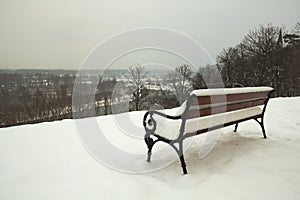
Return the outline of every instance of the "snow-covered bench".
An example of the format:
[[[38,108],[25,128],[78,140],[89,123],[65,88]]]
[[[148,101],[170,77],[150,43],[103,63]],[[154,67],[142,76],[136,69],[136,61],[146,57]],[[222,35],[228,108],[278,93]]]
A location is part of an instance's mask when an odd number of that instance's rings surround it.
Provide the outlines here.
[[[273,88],[269,87],[246,87],[242,88],[232,88],[206,89],[196,90],[192,91],[188,99],[179,108],[163,112],[152,110],[146,112],[143,119],[143,125],[146,132],[145,137],[145,141],[148,148],[148,156],[147,161],[150,162],[151,154],[153,146],[156,142],[161,141],[169,144],[176,152],[179,156],[184,174],[187,174],[186,166],[183,153],[183,140],[189,137],[204,133],[227,126],[236,124],[235,125],[234,131],[236,131],[239,123],[248,120],[253,119],[257,121],[261,127],[264,138],[266,138],[266,135],[264,125],[264,115],[269,98]],[[164,124],[162,125],[159,118],[163,119]],[[182,123],[177,123],[179,119]]]

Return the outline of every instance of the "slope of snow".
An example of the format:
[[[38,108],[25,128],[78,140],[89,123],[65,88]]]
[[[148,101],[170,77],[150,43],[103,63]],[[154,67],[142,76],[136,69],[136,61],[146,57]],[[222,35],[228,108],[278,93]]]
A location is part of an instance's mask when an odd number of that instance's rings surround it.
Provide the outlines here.
[[[300,199],[300,119],[298,113],[300,113],[300,97],[295,98],[279,98],[270,100],[265,119],[268,138],[263,140],[260,128],[254,120],[242,123],[239,127],[237,134],[233,132],[233,126],[224,128],[219,140],[209,155],[202,159],[198,157],[201,143],[207,134],[197,136],[191,147],[185,154],[189,175],[182,176],[179,162],[177,160],[169,166],[155,172],[143,174],[126,174],[107,168],[94,159],[85,149],[81,143],[75,129],[74,120],[64,120],[59,122],[45,123],[0,129],[0,200],[27,199],[128,199],[132,200],[139,199],[229,199]],[[99,125],[106,124],[106,138],[120,148],[130,152],[145,153],[146,149],[143,140],[130,137],[119,130],[117,126],[112,127],[113,121],[111,116],[97,118]],[[143,133],[142,122],[143,111],[130,113],[129,117],[136,121],[137,130],[141,130],[141,137]],[[153,160],[157,158],[154,151]]]

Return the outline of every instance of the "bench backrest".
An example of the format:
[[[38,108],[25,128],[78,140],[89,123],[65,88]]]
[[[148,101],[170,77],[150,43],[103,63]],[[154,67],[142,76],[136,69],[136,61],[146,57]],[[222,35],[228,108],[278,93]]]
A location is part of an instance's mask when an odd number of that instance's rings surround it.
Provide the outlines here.
[[[263,105],[268,97],[269,93],[273,90],[273,88],[267,87],[253,87],[249,88],[248,87],[244,88],[225,88],[219,89],[197,90],[193,91],[188,101],[189,108],[187,119],[201,117],[210,115],[238,110],[256,106]]]

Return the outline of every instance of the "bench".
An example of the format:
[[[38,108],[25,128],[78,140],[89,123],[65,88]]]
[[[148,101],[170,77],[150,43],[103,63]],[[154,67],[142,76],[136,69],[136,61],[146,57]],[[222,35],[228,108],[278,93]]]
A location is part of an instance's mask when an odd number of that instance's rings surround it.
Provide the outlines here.
[[[203,89],[192,91],[187,100],[171,114],[161,111],[151,110],[146,112],[143,118],[143,125],[146,133],[145,134],[144,139],[148,149],[147,157],[147,161],[150,162],[152,149],[157,142],[164,142],[170,145],[175,150],[179,157],[181,164],[183,174],[187,174],[186,166],[183,153],[183,140],[190,137],[235,124],[234,130],[236,133],[239,123],[253,119],[261,126],[263,137],[266,138],[266,134],[264,126],[264,116],[267,104],[273,88],[269,87],[245,87],[243,88],[233,88]],[[159,123],[158,118],[163,118],[168,123],[177,122],[178,126],[178,130],[174,128],[170,128],[163,130],[158,130]],[[192,126],[190,130],[186,123],[198,122],[196,126]],[[178,120],[182,120],[179,125]]]

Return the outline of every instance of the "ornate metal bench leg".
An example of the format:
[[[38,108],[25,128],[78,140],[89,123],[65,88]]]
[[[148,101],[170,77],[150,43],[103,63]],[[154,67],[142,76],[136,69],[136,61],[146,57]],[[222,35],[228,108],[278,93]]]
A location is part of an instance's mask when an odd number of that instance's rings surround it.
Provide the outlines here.
[[[184,175],[187,174],[187,171],[184,157],[183,152],[183,141],[181,141],[183,140],[179,141],[179,151],[178,151],[181,164],[181,165],[183,172]]]
[[[151,158],[152,150],[152,146],[153,148],[154,143],[153,139],[149,137],[145,137],[145,142],[147,145],[148,149],[147,158],[147,162],[150,162]]]
[[[263,119],[261,123],[260,123],[262,130],[263,135],[265,139],[267,138],[266,135],[264,126],[263,121]]]
[[[236,132],[238,127],[238,123],[235,124],[234,132]]]
[[[147,157],[147,162],[150,162],[151,160],[151,155],[152,155],[151,151],[149,152],[148,150]]]
[[[180,159],[183,172],[183,174],[187,174],[187,171],[185,162],[183,154],[180,156]]]
[[[266,139],[267,138],[264,126],[263,118],[262,117],[261,122],[257,119],[254,120],[257,121],[261,127],[264,139],[265,138]]]

